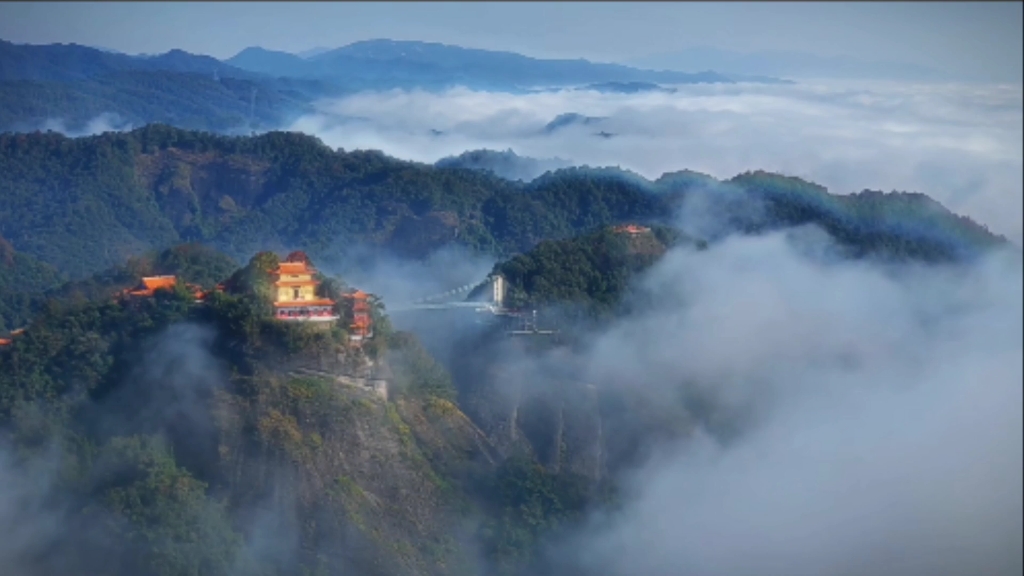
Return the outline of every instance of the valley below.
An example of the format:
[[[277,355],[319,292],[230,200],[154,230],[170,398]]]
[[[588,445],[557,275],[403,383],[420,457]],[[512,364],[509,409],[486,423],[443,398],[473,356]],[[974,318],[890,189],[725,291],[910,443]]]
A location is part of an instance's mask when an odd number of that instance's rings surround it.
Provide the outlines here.
[[[209,42],[137,55],[75,43],[0,43],[0,535],[0,574],[16,576],[1018,576],[1024,573],[1024,416],[1024,256],[1021,250],[1021,89],[1018,83],[955,82],[935,68],[828,55],[689,49],[677,57],[735,65],[737,70],[642,68],[600,60],[562,57],[535,32],[550,29],[569,47],[573,38],[562,6],[519,26],[532,55],[437,42],[363,37],[384,28],[408,38],[394,13],[370,26],[371,5],[205,6],[249,23],[277,14],[272,31],[302,11],[344,9],[346,16],[303,23],[300,42],[352,40],[332,48],[284,51],[285,38],[228,24]],[[157,44],[230,19],[171,18],[186,7],[168,2],[166,18],[140,6],[137,37]],[[789,29],[794,43],[841,36],[802,18],[770,19],[767,6],[740,36],[756,45],[764,30]],[[620,61],[672,62],[673,52],[645,58],[624,53],[659,37],[628,41],[633,15],[585,36],[622,51]],[[966,48],[968,34],[941,33],[981,74],[989,35]],[[673,22],[673,36],[698,41],[701,6],[691,8],[694,20],[644,17],[650,26]],[[474,38],[507,43],[491,24],[517,29],[515,17],[478,18]],[[420,16],[440,33],[459,23],[452,6]],[[765,70],[833,72],[847,79],[775,78]],[[887,31],[863,51],[918,41]],[[572,22],[598,22],[617,8],[590,6]],[[31,22],[47,8],[0,7]],[[918,24],[929,31],[946,11]]]

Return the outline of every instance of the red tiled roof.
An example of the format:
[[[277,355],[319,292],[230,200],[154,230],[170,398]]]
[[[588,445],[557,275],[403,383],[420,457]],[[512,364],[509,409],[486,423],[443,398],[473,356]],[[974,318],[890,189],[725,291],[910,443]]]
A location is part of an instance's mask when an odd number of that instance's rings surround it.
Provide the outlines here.
[[[155,277],[146,277],[142,278],[142,283],[145,288],[152,291],[160,289],[173,289],[177,282],[176,276],[157,276]]]
[[[154,277],[143,277],[137,287],[124,290],[123,294],[135,296],[152,296],[156,290],[165,289],[174,289],[178,279],[174,276],[156,276]]]
[[[278,275],[285,274],[312,274],[314,271],[311,266],[304,262],[281,262],[276,272]]]

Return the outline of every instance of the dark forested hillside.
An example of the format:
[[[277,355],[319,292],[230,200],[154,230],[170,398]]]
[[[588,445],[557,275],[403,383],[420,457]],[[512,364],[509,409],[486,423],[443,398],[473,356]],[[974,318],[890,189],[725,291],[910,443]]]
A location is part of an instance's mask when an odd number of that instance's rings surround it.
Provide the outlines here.
[[[508,304],[514,308],[556,305],[577,305],[584,312],[601,315],[612,311],[620,305],[633,277],[653,264],[672,246],[684,243],[700,248],[706,244],[679,235],[674,229],[664,227],[628,229],[604,228],[587,234],[567,239],[544,241],[525,254],[518,255],[496,266],[494,271],[503,275],[509,283]]]
[[[18,251],[32,255],[77,278],[120,262],[131,255],[185,241],[207,242],[243,257],[265,247],[300,247],[315,253],[360,242],[389,247],[415,256],[451,242],[508,255],[528,248],[541,239],[567,236],[579,230],[624,219],[650,219],[669,215],[665,201],[616,180],[571,173],[525,188],[498,178],[469,170],[437,168],[395,160],[375,152],[335,152],[309,136],[276,132],[257,137],[225,137],[152,125],[129,133],[72,139],[56,134],[0,135],[0,169],[6,176],[0,184],[0,231]]]
[[[283,125],[309,109],[308,98],[301,90],[288,90],[257,81],[232,78],[215,78],[211,75],[186,72],[146,71],[125,71],[72,83],[51,81],[23,80],[0,82],[0,131],[29,131],[49,128],[78,133],[104,130],[91,128],[90,122],[106,122],[105,129],[116,129],[153,123],[164,123],[185,128],[233,133],[247,133],[253,128]]]
[[[57,270],[31,256],[15,251],[7,241],[0,237],[0,335],[19,327],[22,323],[26,322],[34,309],[34,299],[40,294],[58,284],[64,278]]]
[[[382,316],[372,344],[352,346],[340,325],[323,328],[270,320],[259,291],[242,285],[211,294],[200,304],[186,290],[162,291],[143,299],[80,298],[79,289],[100,292],[134,284],[140,274],[174,271],[184,279],[210,284],[223,276],[242,277],[262,271],[265,252],[232,275],[226,257],[196,246],[183,246],[136,261],[54,296],[19,336],[0,349],[0,483],[29,506],[0,509],[0,529],[25,528],[28,538],[0,551],[1,565],[22,575],[257,575],[358,573],[366,576],[518,574],[538,549],[540,538],[594,502],[583,478],[545,470],[527,451],[499,450],[460,410],[450,375],[424,351],[413,335],[390,330]],[[388,381],[387,398],[359,387],[369,373]],[[333,380],[327,372],[347,375],[346,385]]]
[[[159,252],[155,251],[132,258],[123,263],[83,279],[64,282],[65,277],[51,267],[25,255],[16,253],[0,239],[0,266],[4,273],[0,275],[0,335],[27,324],[48,306],[56,302],[73,303],[108,300],[121,290],[136,285],[142,276],[173,275],[188,283],[208,289],[227,278],[237,265],[232,259],[207,247],[199,245],[180,245]]]
[[[375,246],[417,258],[450,243],[504,257],[525,251],[543,240],[565,238],[605,225],[628,222],[678,224],[673,216],[693,196],[718,227],[684,231],[708,239],[732,230],[749,232],[799,224],[819,224],[855,256],[877,254],[934,260],[963,257],[1003,241],[975,223],[952,214],[923,195],[867,192],[849,196],[830,195],[824,188],[798,179],[759,172],[744,174],[723,183],[695,173],[677,173],[653,182],[616,169],[568,168],[549,173],[529,183],[513,182],[474,170],[436,167],[401,161],[370,151],[334,151],[309,135],[277,132],[253,137],[229,137],[154,125],[128,132],[73,139],[52,133],[0,135],[0,233],[17,253],[37,259],[73,280],[118,264],[129,257],[184,242],[206,243],[242,259],[261,249],[304,249],[313,254],[342,254],[354,245]]]
[[[278,80],[227,65],[213,58],[175,50],[158,56],[139,57],[110,53],[78,45],[20,45],[0,41],[0,131],[30,131],[51,126],[74,132],[88,131],[90,122],[100,120],[117,127],[162,123],[192,129],[247,133],[254,126],[279,126],[309,109],[308,104],[314,97],[337,93],[333,87],[316,81]]]

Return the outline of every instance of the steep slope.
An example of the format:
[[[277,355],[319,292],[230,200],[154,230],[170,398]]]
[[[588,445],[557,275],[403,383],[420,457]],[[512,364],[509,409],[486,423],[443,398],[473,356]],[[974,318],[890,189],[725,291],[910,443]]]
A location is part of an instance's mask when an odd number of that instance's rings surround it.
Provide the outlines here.
[[[41,527],[30,538],[4,548],[3,564],[25,574],[229,574],[357,573],[371,575],[476,574],[468,548],[462,546],[469,481],[493,473],[497,456],[485,438],[452,401],[451,383],[410,335],[387,332],[385,321],[376,346],[354,347],[340,333],[270,321],[255,293],[213,294],[200,306],[186,293],[158,292],[154,298],[128,301],[66,302],[45,309],[12,344],[0,348],[0,455],[5,464],[1,482],[44,509],[25,519],[7,507],[0,511],[0,523],[6,534],[27,523]],[[390,383],[387,401],[359,383],[363,364]],[[43,473],[33,466],[45,464],[52,472]],[[316,372],[301,372],[301,366],[316,366]],[[60,555],[43,553],[58,546]]]

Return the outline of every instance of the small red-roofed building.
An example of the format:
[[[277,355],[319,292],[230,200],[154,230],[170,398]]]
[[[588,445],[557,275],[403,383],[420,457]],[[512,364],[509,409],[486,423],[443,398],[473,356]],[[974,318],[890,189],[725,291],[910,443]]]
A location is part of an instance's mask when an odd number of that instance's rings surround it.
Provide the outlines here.
[[[151,297],[159,290],[173,290],[177,283],[177,276],[169,275],[163,276],[143,277],[138,286],[124,291],[124,295],[138,297]]]
[[[25,332],[25,328],[19,328],[21,329],[12,330],[7,337],[0,338],[0,347],[4,346],[8,346],[12,344],[14,337],[19,336]]]
[[[165,275],[161,276],[143,277],[140,282],[136,287],[127,289],[121,292],[121,297],[140,298],[149,298],[154,296],[159,290],[173,291],[178,283],[177,277],[173,275]],[[191,284],[186,283],[185,288],[189,290],[197,302],[205,300],[206,294],[201,287]]]
[[[623,234],[632,235],[636,235],[650,232],[650,228],[634,224],[627,224],[613,227],[613,232]]]

